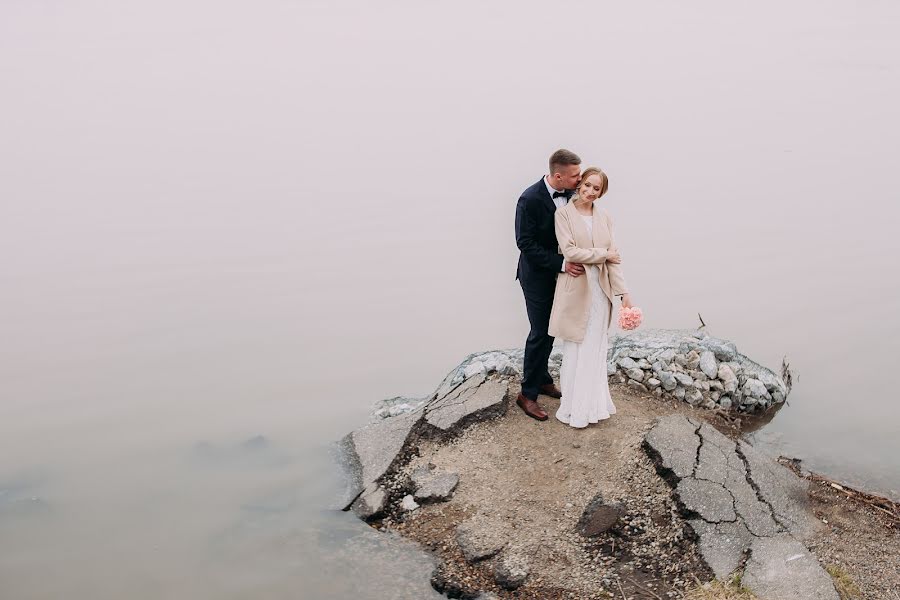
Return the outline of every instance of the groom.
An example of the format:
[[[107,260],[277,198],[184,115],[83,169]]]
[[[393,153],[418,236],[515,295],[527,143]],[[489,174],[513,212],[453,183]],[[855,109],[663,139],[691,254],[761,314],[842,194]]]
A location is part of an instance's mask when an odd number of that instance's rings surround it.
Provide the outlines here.
[[[561,398],[561,392],[554,384],[548,370],[548,362],[554,338],[547,334],[557,276],[563,270],[576,278],[585,272],[582,265],[565,262],[559,252],[555,233],[554,214],[557,208],[567,203],[579,181],[581,160],[577,155],[567,150],[561,149],[553,153],[549,161],[549,174],[525,190],[519,198],[516,209],[515,226],[516,242],[520,252],[517,270],[517,276],[524,294],[530,329],[525,348],[522,387],[516,403],[527,415],[540,421],[548,420],[548,415],[537,402],[538,393],[542,393],[555,398]]]

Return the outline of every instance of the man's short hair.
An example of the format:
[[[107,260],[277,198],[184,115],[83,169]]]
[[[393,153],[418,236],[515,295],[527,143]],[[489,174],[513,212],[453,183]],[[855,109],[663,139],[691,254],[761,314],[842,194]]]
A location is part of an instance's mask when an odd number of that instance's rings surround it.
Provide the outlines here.
[[[550,173],[552,174],[560,171],[562,167],[572,165],[580,165],[582,161],[579,156],[569,150],[559,149],[552,154],[549,160]]]

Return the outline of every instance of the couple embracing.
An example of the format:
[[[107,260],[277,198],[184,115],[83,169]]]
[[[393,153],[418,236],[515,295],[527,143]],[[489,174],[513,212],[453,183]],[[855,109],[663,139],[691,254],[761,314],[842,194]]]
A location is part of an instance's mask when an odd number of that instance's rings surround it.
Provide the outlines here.
[[[543,422],[549,417],[538,402],[539,393],[561,400],[555,415],[558,420],[573,427],[582,428],[610,417],[616,410],[609,391],[606,366],[609,327],[611,323],[614,298],[620,297],[623,307],[632,307],[621,268],[621,258],[615,243],[611,218],[597,204],[608,188],[608,178],[602,170],[591,166],[582,172],[580,157],[567,150],[557,150],[549,159],[549,173],[523,192],[517,203],[515,222],[516,243],[520,251],[517,276],[524,294],[530,329],[525,348],[522,388],[516,404],[529,416]],[[561,391],[553,382],[547,366],[555,336],[563,339],[563,358],[560,374]]]

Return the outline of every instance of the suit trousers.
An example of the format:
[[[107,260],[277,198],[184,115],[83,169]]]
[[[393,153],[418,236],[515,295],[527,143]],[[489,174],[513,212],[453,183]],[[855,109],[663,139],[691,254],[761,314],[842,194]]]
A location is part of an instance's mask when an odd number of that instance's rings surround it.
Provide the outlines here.
[[[527,284],[520,278],[520,283],[523,291],[530,327],[530,331],[525,344],[522,386],[522,394],[529,399],[536,400],[541,386],[554,382],[548,370],[548,363],[554,340],[548,333],[548,329],[556,284],[555,277],[545,280],[529,280]]]

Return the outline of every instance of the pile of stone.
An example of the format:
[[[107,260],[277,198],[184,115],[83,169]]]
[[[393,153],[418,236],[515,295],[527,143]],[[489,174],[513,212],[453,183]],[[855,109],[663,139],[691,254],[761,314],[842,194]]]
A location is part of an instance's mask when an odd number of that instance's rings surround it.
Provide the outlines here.
[[[607,371],[611,381],[624,384],[643,392],[684,401],[694,406],[739,410],[743,412],[760,411],[785,401],[789,389],[781,377],[739,353],[732,342],[710,336],[701,330],[646,330],[612,339],[608,356]]]
[[[782,377],[739,353],[733,342],[711,336],[702,330],[647,329],[610,337],[607,359],[607,373],[611,382],[624,384],[642,392],[684,401],[694,406],[751,412],[760,411],[785,401],[789,390]],[[505,377],[521,377],[524,354],[523,348],[472,353],[448,374],[432,395],[424,398],[395,397],[377,402],[373,409],[374,421],[412,412],[473,378],[482,378],[494,374]],[[549,369],[552,375],[558,377],[562,359],[562,347],[556,346],[550,356]]]

